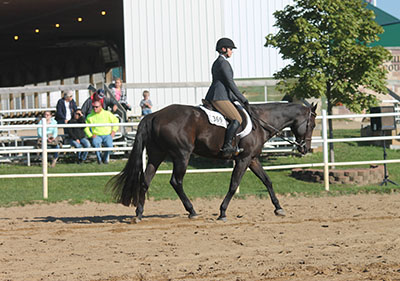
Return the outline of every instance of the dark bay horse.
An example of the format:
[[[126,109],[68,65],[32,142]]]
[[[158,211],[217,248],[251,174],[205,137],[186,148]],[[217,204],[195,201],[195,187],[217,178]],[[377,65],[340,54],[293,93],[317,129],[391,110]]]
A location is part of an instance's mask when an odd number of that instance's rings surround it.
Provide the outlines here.
[[[183,190],[183,181],[191,153],[210,158],[222,158],[221,150],[226,129],[209,124],[205,113],[198,107],[182,105],[172,105],[144,117],[139,124],[133,147],[128,162],[121,172],[110,180],[109,185],[112,189],[114,198],[125,206],[136,205],[136,222],[142,219],[145,201],[145,195],[158,168],[167,155],[173,160],[173,171],[170,182],[189,214],[189,219],[197,216],[192,204]],[[235,166],[231,178],[229,189],[220,207],[219,220],[226,220],[226,209],[248,167],[266,186],[275,209],[275,214],[281,216],[285,215],[274,192],[271,181],[258,159],[265,142],[285,128],[289,126],[296,139],[295,143],[300,153],[305,154],[310,150],[312,133],[315,126],[316,109],[317,105],[305,106],[297,104],[284,103],[252,104],[250,108],[254,119],[257,124],[249,135],[240,140],[239,146],[245,150],[234,158]],[[148,157],[148,162],[144,173],[142,166],[142,154],[146,146]]]

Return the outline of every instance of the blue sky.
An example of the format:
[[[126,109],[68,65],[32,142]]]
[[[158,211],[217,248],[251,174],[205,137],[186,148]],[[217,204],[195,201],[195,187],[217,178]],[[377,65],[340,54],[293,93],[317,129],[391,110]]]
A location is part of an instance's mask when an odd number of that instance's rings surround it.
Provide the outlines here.
[[[400,19],[400,0],[376,0],[376,6],[382,10]]]

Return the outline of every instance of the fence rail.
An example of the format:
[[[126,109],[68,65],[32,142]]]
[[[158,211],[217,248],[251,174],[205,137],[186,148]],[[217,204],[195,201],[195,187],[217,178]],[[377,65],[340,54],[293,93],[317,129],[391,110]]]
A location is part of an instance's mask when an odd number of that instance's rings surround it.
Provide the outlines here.
[[[366,137],[351,138],[329,139],[327,136],[327,123],[328,119],[341,119],[367,117],[399,116],[400,113],[384,113],[364,114],[336,115],[328,116],[323,109],[322,116],[316,117],[322,121],[322,138],[318,138],[313,137],[312,144],[322,143],[323,153],[323,161],[320,163],[313,163],[286,165],[266,166],[263,167],[264,170],[273,170],[299,168],[320,167],[324,167],[324,182],[325,190],[329,191],[329,167],[332,166],[378,164],[400,163],[400,159],[384,160],[354,161],[352,162],[337,162],[331,163],[328,159],[328,143],[340,142],[363,141],[370,141],[396,139],[400,139],[400,136],[388,136]],[[64,177],[101,176],[113,176],[120,172],[77,173],[48,173],[47,160],[48,153],[59,152],[103,151],[127,151],[132,149],[129,147],[98,148],[86,148],[52,149],[48,149],[46,141],[47,137],[45,132],[42,137],[42,149],[20,149],[0,151],[0,154],[21,153],[42,153],[42,174],[22,174],[0,175],[0,178],[43,178],[43,197],[48,199],[48,177]],[[116,124],[95,124],[97,125],[81,124],[49,125],[43,120],[42,125],[30,125],[0,126],[0,130],[20,130],[36,128],[42,128],[42,133],[47,131],[47,127],[67,128],[70,127],[107,126],[112,126]],[[234,168],[221,168],[217,169],[205,169],[187,170],[188,173],[232,172]],[[137,126],[138,122],[130,123],[119,123],[118,126]],[[156,174],[170,174],[173,170],[160,170]],[[285,142],[278,142],[282,144]],[[143,156],[145,159],[145,152]]]

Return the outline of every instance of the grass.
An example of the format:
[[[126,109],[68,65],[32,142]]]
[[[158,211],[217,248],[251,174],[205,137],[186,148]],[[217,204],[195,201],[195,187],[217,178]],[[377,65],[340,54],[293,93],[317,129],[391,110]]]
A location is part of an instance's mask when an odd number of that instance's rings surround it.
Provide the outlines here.
[[[105,192],[104,187],[110,177],[106,176],[88,177],[49,178],[49,199],[43,200],[42,196],[42,178],[2,179],[0,183],[0,206],[21,205],[37,202],[51,202],[68,201],[74,204],[87,201],[104,202],[112,202],[111,195]],[[186,174],[184,181],[185,191],[190,198],[204,197],[203,198],[223,197],[227,192],[230,180],[230,173]],[[306,182],[294,179],[290,176],[291,170],[276,170],[267,172],[273,182],[276,193],[283,194],[314,196],[322,196],[326,194],[322,184]],[[382,147],[366,145],[362,143],[335,143],[335,162],[378,160],[383,158]],[[53,169],[48,168],[50,173],[121,171],[125,164],[126,160],[116,160],[107,165],[100,166],[96,163],[89,163],[81,165],[70,163],[60,163]],[[381,187],[375,184],[366,186],[340,185],[331,185],[329,195],[352,194],[363,192],[390,192],[399,190],[397,186],[391,185]],[[150,197],[156,200],[167,199],[177,199],[177,195],[169,184],[170,175],[156,175],[150,187]],[[282,157],[272,156],[262,159],[263,166],[271,165],[305,163],[322,163],[322,152],[316,152],[303,157],[291,156]],[[267,197],[268,193],[259,179],[248,171],[243,178],[240,187],[240,197],[252,196]],[[40,174],[43,169],[39,166],[9,165],[1,164],[0,174]],[[200,169],[208,167],[232,167],[232,162],[206,159],[198,157],[192,157],[189,169]],[[400,184],[400,164],[388,164],[390,179]],[[335,130],[335,137],[340,138],[360,135],[358,130]],[[387,159],[400,159],[400,151],[387,149]],[[167,161],[161,165],[160,169],[172,169],[171,163]],[[336,168],[346,168],[340,166]],[[360,166],[350,166],[355,168]]]

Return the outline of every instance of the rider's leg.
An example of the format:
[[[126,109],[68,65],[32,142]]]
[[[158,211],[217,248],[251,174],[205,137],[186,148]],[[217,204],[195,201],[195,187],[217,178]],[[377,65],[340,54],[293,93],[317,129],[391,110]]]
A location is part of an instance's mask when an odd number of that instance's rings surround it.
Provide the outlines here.
[[[232,143],[240,126],[240,123],[236,120],[234,120],[229,123],[225,135],[224,144],[221,150],[224,156],[228,157],[229,156],[235,153],[236,154],[237,154],[243,151],[239,150],[237,146],[233,147]]]
[[[233,154],[237,154],[241,152],[237,147],[233,147],[232,143],[240,126],[242,119],[239,113],[235,107],[230,101],[226,100],[220,101],[212,101],[213,106],[222,114],[228,119],[232,120],[228,126],[227,130],[225,135],[224,144],[222,148],[223,155],[226,157],[230,156]]]
[[[242,121],[242,118],[235,106],[234,107],[233,103],[228,100],[217,100],[211,102],[216,109],[223,115],[230,120],[237,120],[241,125]]]

